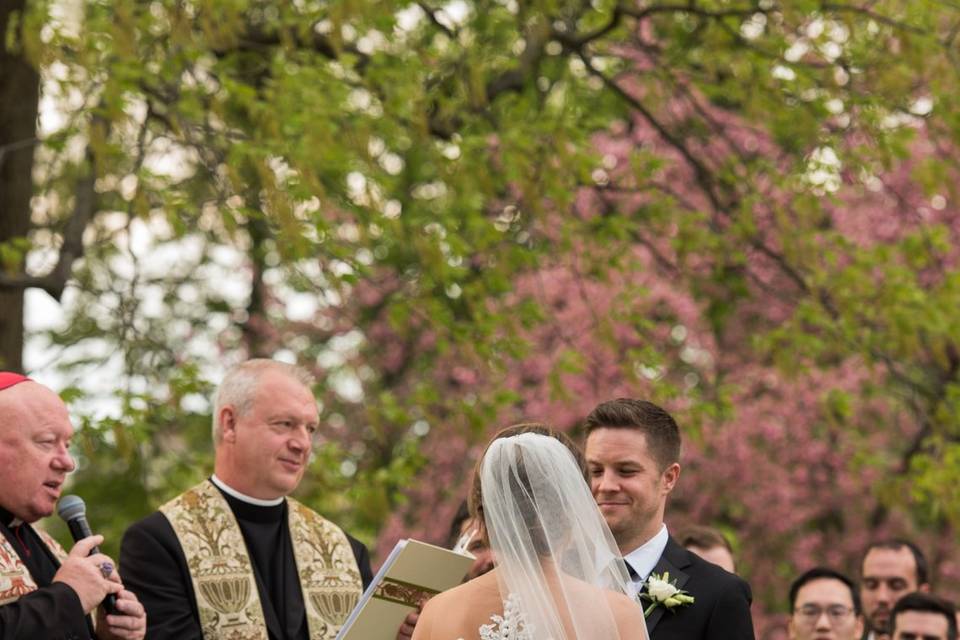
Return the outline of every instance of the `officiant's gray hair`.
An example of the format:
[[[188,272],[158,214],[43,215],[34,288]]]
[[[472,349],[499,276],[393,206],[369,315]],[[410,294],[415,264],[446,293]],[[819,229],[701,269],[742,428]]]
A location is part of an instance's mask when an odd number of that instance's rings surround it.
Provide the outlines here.
[[[556,439],[570,451],[586,482],[587,479],[587,466],[584,454],[572,439],[564,433],[542,423],[535,423],[531,422],[509,426],[497,432],[485,448],[475,467],[470,492],[468,498],[468,504],[471,517],[480,523],[484,523],[482,500],[481,469],[484,457],[492,444],[499,439],[506,438],[526,433],[534,433]],[[486,532],[484,527],[483,537],[486,542]]]
[[[315,382],[315,377],[302,367],[269,359],[261,358],[247,360],[229,369],[225,375],[214,396],[212,424],[212,437],[215,445],[221,441],[222,433],[219,423],[219,415],[222,408],[229,405],[234,407],[238,415],[243,415],[251,410],[257,386],[262,376],[269,371],[285,375],[299,382],[310,390]]]

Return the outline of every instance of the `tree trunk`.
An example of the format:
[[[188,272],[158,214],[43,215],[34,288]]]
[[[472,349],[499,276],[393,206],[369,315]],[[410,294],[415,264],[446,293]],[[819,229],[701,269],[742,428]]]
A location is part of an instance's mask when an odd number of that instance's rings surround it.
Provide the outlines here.
[[[0,0],[0,35],[7,34],[12,19],[18,23],[9,48],[5,37],[0,42],[0,244],[26,236],[30,228],[30,202],[33,191],[32,174],[36,135],[40,84],[38,71],[23,54],[20,44],[23,35],[21,17],[26,5],[25,0]],[[22,371],[24,288],[0,289],[0,369]],[[18,273],[24,270],[24,262],[22,258],[14,264],[1,264],[0,268]]]

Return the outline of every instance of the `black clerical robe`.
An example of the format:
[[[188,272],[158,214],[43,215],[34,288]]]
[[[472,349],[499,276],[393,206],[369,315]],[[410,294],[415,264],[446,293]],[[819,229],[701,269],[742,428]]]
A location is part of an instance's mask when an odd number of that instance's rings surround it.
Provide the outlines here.
[[[84,614],[79,596],[69,585],[52,582],[60,563],[30,525],[17,520],[4,509],[0,508],[0,531],[16,552],[38,586],[37,590],[23,596],[13,602],[0,606],[0,640],[18,640],[28,638],[41,638],[53,640],[89,640],[94,634],[88,617]]]
[[[159,511],[127,528],[121,544],[120,573],[126,587],[137,595],[147,611],[147,638],[154,640],[201,640],[203,636],[192,582],[184,553],[169,520]],[[288,524],[287,501],[275,506],[256,506],[221,492],[236,517],[254,568],[255,578],[270,640],[309,640],[305,606],[296,569]],[[368,551],[362,543],[347,534],[365,589],[372,579]]]

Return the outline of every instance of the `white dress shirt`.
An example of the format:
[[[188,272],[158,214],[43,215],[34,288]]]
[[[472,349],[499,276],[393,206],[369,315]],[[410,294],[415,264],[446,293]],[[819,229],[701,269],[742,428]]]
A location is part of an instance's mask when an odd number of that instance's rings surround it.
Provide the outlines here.
[[[625,555],[624,560],[636,573],[638,577],[633,580],[633,586],[636,594],[656,566],[666,547],[669,539],[669,534],[665,524],[662,525],[658,533],[638,548]]]

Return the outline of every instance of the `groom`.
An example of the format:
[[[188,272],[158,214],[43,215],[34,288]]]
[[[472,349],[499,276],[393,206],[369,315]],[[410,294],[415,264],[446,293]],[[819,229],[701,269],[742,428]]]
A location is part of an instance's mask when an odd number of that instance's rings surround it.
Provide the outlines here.
[[[750,610],[751,594],[748,584],[736,576],[684,549],[671,538],[663,522],[666,499],[680,477],[680,436],[676,421],[664,410],[651,402],[622,398],[599,404],[586,419],[586,455],[592,492],[625,559],[636,588],[645,592],[648,578],[668,572],[670,581],[693,597],[693,602],[668,609],[662,605],[654,606],[645,620],[652,640],[753,640],[754,634]],[[651,600],[642,598],[645,610],[650,608]]]

